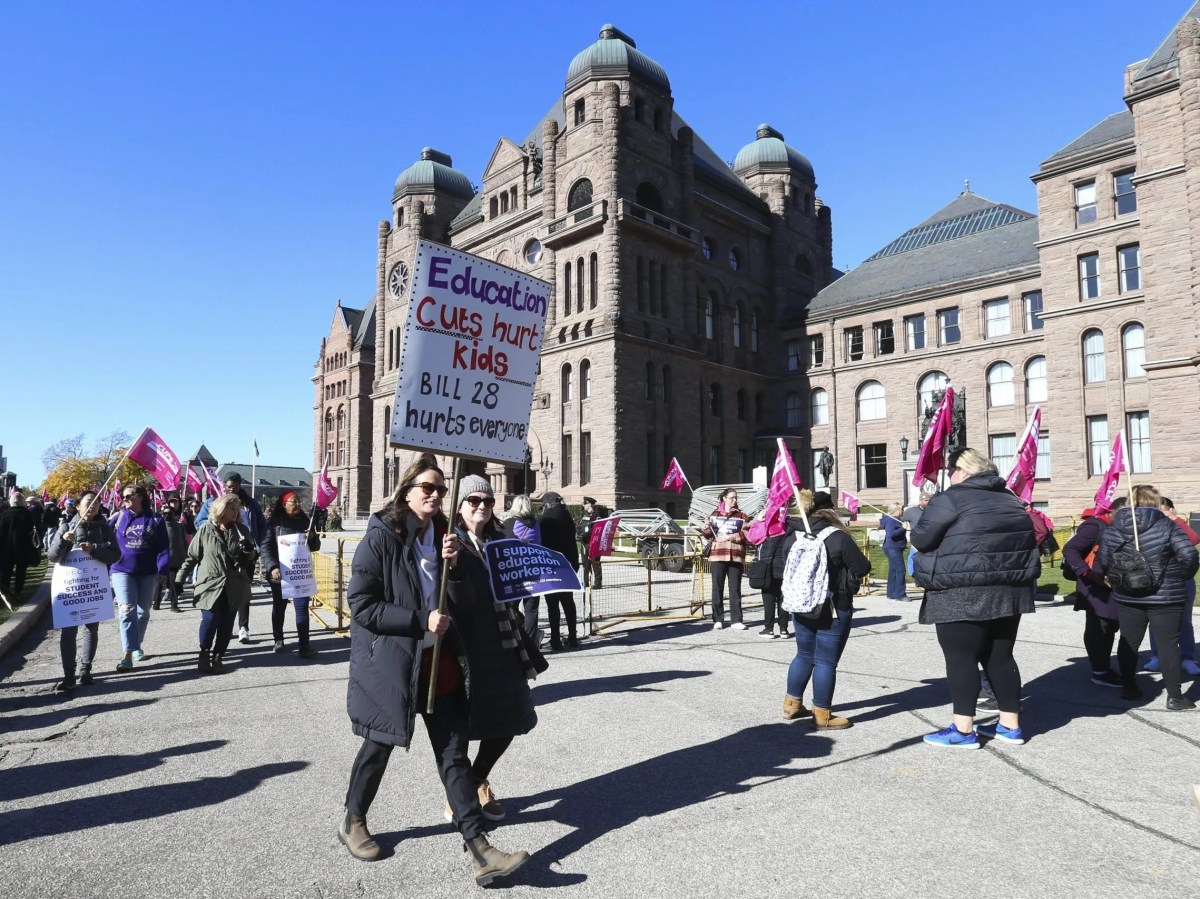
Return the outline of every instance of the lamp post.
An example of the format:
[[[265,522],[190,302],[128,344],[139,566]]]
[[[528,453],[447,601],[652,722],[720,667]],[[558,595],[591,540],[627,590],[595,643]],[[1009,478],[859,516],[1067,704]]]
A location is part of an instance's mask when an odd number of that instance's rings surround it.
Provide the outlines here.
[[[905,436],[900,437],[899,445],[902,456],[902,460],[906,462],[909,446],[909,439]]]

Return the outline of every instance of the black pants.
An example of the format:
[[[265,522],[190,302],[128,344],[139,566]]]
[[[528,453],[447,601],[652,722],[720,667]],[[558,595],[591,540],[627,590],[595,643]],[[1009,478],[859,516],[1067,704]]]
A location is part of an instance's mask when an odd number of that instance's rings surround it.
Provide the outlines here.
[[[540,609],[540,596],[534,596],[522,600],[522,628],[527,636],[536,644],[538,640]]]
[[[473,776],[477,783],[488,780],[491,771],[512,742],[513,736],[490,738],[480,741],[476,758],[471,767]]]
[[[723,621],[724,610],[724,587],[727,578],[729,586],[730,623],[742,623],[742,613],[740,587],[744,564],[737,562],[712,561],[710,565],[712,580],[712,615],[715,622]]]
[[[60,632],[60,652],[65,681],[73,682],[76,677],[77,637],[79,626],[63,627]],[[90,671],[97,650],[99,622],[92,622],[81,625],[84,629],[82,658],[79,668],[79,673]]]
[[[479,805],[475,776],[468,758],[467,700],[462,690],[436,698],[432,714],[422,714],[443,786],[461,834],[468,841],[484,833],[484,819]],[[346,809],[350,814],[366,816],[376,796],[394,746],[365,738],[353,764],[346,800]]]
[[[28,564],[11,557],[7,556],[0,560],[0,592],[15,599],[24,589]],[[13,582],[14,568],[15,570],[15,591],[10,590],[10,586]]]
[[[569,641],[573,642],[577,641],[577,611],[572,592],[560,592],[546,595],[551,645],[557,648],[561,645],[560,625],[562,612],[565,612],[568,637]]]
[[[1020,710],[1021,677],[1012,653],[1021,617],[1017,615],[983,621],[962,621],[936,624],[937,637],[945,658],[954,714],[974,717],[980,688],[979,665],[983,666],[992,685],[1000,711],[1014,713]]]
[[[785,612],[782,607],[782,598],[780,593],[764,588],[762,592],[762,596],[764,611],[764,629],[770,631],[777,621],[781,635],[789,632],[790,613]]]
[[[1096,614],[1090,606],[1085,609],[1085,626],[1083,638],[1084,645],[1091,669],[1095,673],[1108,672],[1111,668],[1111,660],[1115,639],[1119,631],[1118,621],[1102,617]]]
[[[595,560],[588,558],[585,547],[582,556],[583,584],[586,588],[590,581],[595,589],[602,587],[602,566],[597,558]]]
[[[1118,603],[1117,608],[1121,639],[1118,648],[1118,661],[1121,677],[1126,685],[1134,685],[1138,659],[1138,651],[1148,626],[1156,644],[1163,682],[1169,697],[1181,696],[1181,658],[1178,645],[1185,605],[1180,603],[1161,605],[1138,605]]]

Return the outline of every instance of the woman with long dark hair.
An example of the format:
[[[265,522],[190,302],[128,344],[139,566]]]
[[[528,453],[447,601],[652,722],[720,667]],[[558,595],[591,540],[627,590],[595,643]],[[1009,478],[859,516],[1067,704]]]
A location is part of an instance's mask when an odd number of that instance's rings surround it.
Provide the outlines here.
[[[275,653],[286,652],[283,628],[289,599],[283,595],[286,576],[280,563],[279,542],[303,540],[305,547],[310,554],[320,549],[320,538],[310,526],[309,516],[304,512],[295,493],[290,491],[282,495],[272,512],[267,527],[267,535],[261,546],[262,569],[266,576],[272,596],[272,624]],[[312,596],[295,596],[290,601],[294,607],[297,633],[298,655],[303,658],[312,658],[318,651],[309,644],[310,625],[309,606]]]
[[[346,813],[337,835],[353,856],[362,861],[379,861],[384,853],[367,828],[366,816],[379,788],[393,748],[410,746],[417,713],[421,713],[438,765],[438,772],[471,862],[477,884],[484,885],[519,868],[530,858],[526,852],[504,853],[489,844],[468,754],[468,698],[465,690],[467,662],[462,641],[450,615],[438,610],[444,559],[449,570],[447,592],[454,609],[472,601],[470,581],[464,581],[458,562],[460,541],[449,529],[441,504],[447,491],[443,472],[432,455],[422,454],[408,467],[388,504],[372,516],[354,557],[349,596],[351,611],[351,649],[347,705],[354,733],[364,739],[353,764],[346,799]],[[425,712],[436,635],[443,635],[433,712]]]
[[[730,488],[722,492],[717,506],[702,532],[703,536],[711,540],[708,553],[712,583],[711,603],[714,629],[724,628],[724,594],[726,581],[729,586],[730,627],[746,631],[742,618],[741,585],[747,539],[745,531],[749,518],[738,506],[737,489]]]

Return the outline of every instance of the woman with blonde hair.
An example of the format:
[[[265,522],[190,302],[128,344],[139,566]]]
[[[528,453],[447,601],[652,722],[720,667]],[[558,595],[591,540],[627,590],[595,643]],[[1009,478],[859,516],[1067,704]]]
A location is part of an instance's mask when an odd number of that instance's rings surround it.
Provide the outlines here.
[[[900,517],[903,510],[902,504],[897,501],[888,506],[887,513],[881,517],[881,526],[884,531],[883,549],[888,562],[887,598],[895,600],[907,600],[904,553],[908,543],[907,532]]]

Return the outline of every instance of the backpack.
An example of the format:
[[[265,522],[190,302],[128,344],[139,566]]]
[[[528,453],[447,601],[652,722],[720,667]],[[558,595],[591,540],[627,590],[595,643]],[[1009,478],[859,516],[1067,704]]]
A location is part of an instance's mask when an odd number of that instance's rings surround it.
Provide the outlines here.
[[[825,541],[837,528],[829,527],[814,535],[800,532],[788,553],[782,581],[782,607],[786,612],[804,614],[821,608],[830,595],[828,571],[828,557]]]
[[[1127,540],[1113,553],[1110,565],[1105,570],[1104,575],[1112,586],[1113,590],[1129,597],[1147,597],[1156,594],[1161,587],[1165,571],[1156,572],[1145,554]]]

